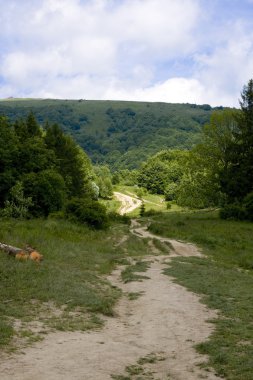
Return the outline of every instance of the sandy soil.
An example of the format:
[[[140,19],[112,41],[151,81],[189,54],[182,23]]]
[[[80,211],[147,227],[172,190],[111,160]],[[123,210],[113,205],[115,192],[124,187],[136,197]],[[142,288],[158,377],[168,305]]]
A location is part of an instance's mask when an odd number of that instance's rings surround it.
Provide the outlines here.
[[[121,205],[119,210],[118,211],[120,215],[125,215],[123,214],[129,213],[140,206],[141,204],[141,200],[137,198],[135,198],[131,196],[126,195],[122,193],[116,192],[114,192],[115,197],[121,202]]]
[[[216,313],[207,309],[204,305],[200,303],[198,297],[181,286],[174,283],[173,279],[163,274],[163,270],[168,264],[172,255],[200,255],[199,251],[192,245],[167,239],[175,249],[170,255],[150,257],[146,259],[151,262],[149,270],[145,274],[150,278],[141,282],[122,283],[120,279],[121,267],[113,272],[109,278],[112,283],[121,288],[124,293],[116,308],[116,317],[106,319],[105,326],[101,331],[79,333],[58,332],[48,335],[45,340],[25,349],[22,354],[16,354],[2,360],[0,367],[1,380],[111,380],[111,374],[123,374],[126,366],[136,364],[138,359],[152,353],[161,355],[164,360],[146,364],[145,368],[153,372],[152,378],[158,380],[173,379],[177,380],[218,379],[212,372],[207,372],[199,368],[198,364],[204,361],[205,357],[196,353],[192,345],[206,340],[212,330],[212,325],[206,321],[210,318],[215,318]],[[131,231],[141,237],[154,236],[134,221],[132,225]],[[129,300],[127,296],[128,292],[142,292],[140,297],[135,300]]]

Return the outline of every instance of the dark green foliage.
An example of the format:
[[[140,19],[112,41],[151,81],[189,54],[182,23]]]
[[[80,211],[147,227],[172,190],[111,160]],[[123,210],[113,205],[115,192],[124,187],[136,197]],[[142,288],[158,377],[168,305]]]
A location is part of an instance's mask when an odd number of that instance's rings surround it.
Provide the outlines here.
[[[26,119],[28,113],[32,110],[41,126],[48,120],[50,124],[57,123],[65,133],[70,134],[87,153],[94,163],[108,164],[113,171],[127,168],[132,169],[137,167],[150,156],[165,148],[191,149],[200,139],[200,133],[203,125],[208,122],[213,109],[208,105],[201,106],[186,104],[149,103],[141,102],[92,101],[48,100],[12,100],[0,102],[0,114],[6,114],[13,122],[18,118]]]
[[[26,121],[27,131],[28,137],[33,137],[37,136],[41,137],[41,131],[36,119],[33,113],[31,111],[28,116]]]
[[[137,178],[139,186],[146,188],[149,192],[159,194],[166,194],[167,191],[169,200],[175,199],[171,197],[175,195],[175,191],[171,192],[171,188],[176,188],[183,174],[183,163],[188,155],[188,152],[181,151],[175,150],[164,150],[152,157],[145,163],[142,166],[140,170]]]
[[[54,170],[45,170],[38,173],[30,173],[24,176],[23,179],[24,192],[26,197],[31,197],[34,204],[30,208],[30,214],[33,216],[48,216],[50,213],[61,210],[64,204],[66,197],[66,190],[65,183],[62,176]]]
[[[224,206],[220,211],[220,215],[221,219],[242,220],[245,220],[246,218],[246,212],[245,208],[244,208],[238,204],[231,204]]]
[[[223,205],[226,197],[222,191],[221,186],[221,173],[227,165],[227,160],[226,153],[233,138],[233,132],[237,129],[237,124],[235,120],[235,115],[239,112],[234,110],[224,109],[225,110],[213,112],[211,116],[210,123],[203,128],[202,138],[202,142],[195,147],[190,153],[187,159],[183,165],[183,175],[177,188],[175,188],[176,199],[178,204],[184,207],[197,208],[205,208]]]
[[[99,195],[100,197],[105,199],[109,199],[112,197],[113,193],[112,180],[112,176],[109,167],[105,165],[97,165],[92,169],[94,169],[95,177],[95,182],[99,189]]]
[[[145,206],[144,202],[142,202],[140,208],[140,217],[143,217],[145,213]]]
[[[56,157],[56,165],[59,171],[64,179],[69,196],[84,196],[88,189],[88,184],[89,172],[91,169],[91,165],[87,156],[82,152],[78,146],[70,136],[66,136],[58,125],[55,124],[47,128],[45,139],[45,142],[49,150],[53,151]]]
[[[33,114],[31,112],[25,121],[21,120],[17,120],[13,126],[8,122],[6,118],[0,117],[0,207],[5,207],[3,215],[15,217],[34,216],[46,216],[50,213],[60,211],[63,207],[66,199],[75,196],[81,196],[92,197],[91,172],[91,165],[87,156],[70,136],[66,136],[57,125],[46,125],[46,133],[39,126]]]
[[[253,192],[251,192],[244,198],[243,203],[244,208],[245,206],[246,214],[246,219],[253,221]]]
[[[227,164],[221,174],[221,183],[223,191],[227,194],[228,202],[232,203],[237,201],[241,202],[247,194],[253,191],[253,80],[251,79],[246,86],[245,86],[241,95],[242,99],[240,102],[241,108],[241,112],[236,117],[237,127],[233,133],[233,138],[231,141],[226,153],[226,158]]]
[[[108,217],[106,213],[106,209],[103,205],[96,201],[90,199],[72,198],[66,205],[66,215],[69,219],[77,222],[86,224],[97,229],[102,229],[108,227]]]
[[[234,204],[228,204],[221,209],[220,212],[220,217],[223,219],[245,220],[253,221],[253,192],[251,192],[244,198],[241,204],[240,203]]]
[[[17,181],[15,185],[10,189],[8,200],[5,202],[5,206],[1,213],[4,216],[15,218],[24,218],[28,217],[29,213],[29,208],[33,207],[33,202],[31,197],[25,197],[24,192],[23,184],[19,181]]]

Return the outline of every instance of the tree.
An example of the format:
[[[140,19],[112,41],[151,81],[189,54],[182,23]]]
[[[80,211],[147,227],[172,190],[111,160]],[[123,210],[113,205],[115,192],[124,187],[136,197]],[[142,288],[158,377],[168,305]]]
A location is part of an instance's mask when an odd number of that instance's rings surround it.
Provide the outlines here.
[[[70,136],[66,136],[57,124],[55,124],[47,128],[45,139],[46,144],[48,148],[53,150],[55,154],[57,162],[56,163],[57,169],[64,179],[69,197],[76,196],[84,196],[91,191],[90,179],[91,173],[91,164],[89,159],[87,156],[74,141]]]
[[[233,139],[227,150],[226,158],[227,164],[224,168],[221,174],[221,185],[222,189],[227,196],[229,203],[237,202],[241,202],[246,195],[253,191],[253,80],[251,79],[246,87],[245,85],[241,94],[242,100],[240,101],[241,111],[236,115],[237,128],[233,132]]]
[[[5,216],[16,218],[24,218],[28,216],[28,212],[31,207],[33,206],[32,198],[30,197],[25,198],[24,193],[23,184],[19,181],[10,189],[10,192],[9,199],[5,202],[5,206],[2,213]]]
[[[102,198],[108,198],[112,197],[113,193],[112,180],[111,182],[112,176],[109,167],[105,165],[97,165],[95,166],[94,167],[94,171],[96,178],[95,177],[95,182],[99,188],[99,196]]]
[[[37,217],[40,216],[48,216],[49,213],[61,210],[65,202],[66,194],[66,189],[65,185],[64,180],[60,174],[50,168],[49,170],[40,171],[39,173],[30,173],[24,176],[23,179],[24,193],[26,197],[30,197],[33,202],[33,206],[29,208],[30,214]]]
[[[211,115],[210,122],[204,126],[202,134],[202,142],[195,147],[190,153],[184,167],[184,174],[176,190],[176,198],[179,205],[186,206],[193,208],[201,208],[217,206],[223,204],[226,196],[222,193],[221,182],[222,174],[228,165],[228,152],[234,140],[234,134],[238,128],[238,124],[236,120],[239,111],[226,109],[224,110],[215,112]]]
[[[138,185],[145,188],[152,193],[165,194],[167,186],[172,183],[178,183],[183,174],[183,166],[187,156],[188,156],[188,152],[184,151],[174,150],[163,150],[150,158],[147,162],[143,164],[138,176]]]
[[[30,112],[27,117],[26,121],[27,131],[29,137],[34,137],[36,136],[41,137],[42,134],[41,131],[39,124],[38,124],[34,115],[33,112]]]
[[[18,160],[18,140],[13,129],[12,129],[10,124],[8,120],[4,117],[0,117],[0,207],[4,205],[5,200],[7,199],[8,193],[11,187],[15,184],[18,174],[16,167],[16,164]]]

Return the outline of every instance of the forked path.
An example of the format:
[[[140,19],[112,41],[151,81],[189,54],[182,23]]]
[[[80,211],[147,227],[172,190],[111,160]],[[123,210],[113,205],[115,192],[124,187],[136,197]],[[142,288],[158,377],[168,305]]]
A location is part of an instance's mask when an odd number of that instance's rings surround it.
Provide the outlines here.
[[[111,374],[123,376],[125,367],[136,364],[139,358],[144,357],[152,353],[158,356],[164,360],[144,364],[146,371],[151,371],[152,375],[138,378],[161,380],[173,379],[178,380],[217,379],[214,373],[205,371],[197,365],[207,359],[195,352],[193,345],[207,339],[212,330],[212,325],[206,321],[216,316],[215,312],[209,310],[199,302],[199,297],[173,282],[173,279],[163,274],[163,270],[168,264],[172,255],[200,255],[199,251],[192,245],[182,243],[175,245],[176,253],[164,256],[151,256],[146,259],[151,262],[149,270],[144,274],[150,278],[139,282],[122,283],[120,275],[122,268],[115,270],[108,279],[115,285],[122,289],[123,295],[115,310],[117,316],[106,319],[103,330],[83,333],[77,332],[59,332],[48,335],[44,340],[24,350],[23,355],[14,355],[0,364],[1,380],[111,380]],[[152,237],[147,230],[133,222],[131,231],[139,236]],[[131,292],[140,294],[139,298],[130,301],[127,295]],[[139,377],[127,375],[129,379],[136,379]],[[119,376],[114,378],[125,379]]]
[[[141,201],[141,200],[135,197],[130,196],[119,192],[114,192],[114,196],[117,197],[115,198],[121,202],[121,205],[118,212],[119,212],[120,215],[123,215],[131,212],[140,206],[142,202]]]

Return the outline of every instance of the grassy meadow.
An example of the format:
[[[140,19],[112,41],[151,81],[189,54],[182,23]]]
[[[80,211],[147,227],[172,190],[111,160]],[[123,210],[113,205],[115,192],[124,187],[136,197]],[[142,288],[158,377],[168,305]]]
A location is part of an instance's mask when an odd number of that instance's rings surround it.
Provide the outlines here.
[[[190,290],[202,296],[202,301],[211,308],[218,310],[218,319],[213,321],[215,330],[208,341],[198,345],[197,350],[202,353],[209,355],[209,365],[215,368],[219,376],[232,380],[253,380],[253,261],[253,224],[248,222],[228,221],[220,220],[216,211],[198,211],[200,212],[177,213],[168,213],[161,216],[153,217],[151,221],[150,230],[157,234],[196,243],[207,257],[203,258],[174,258],[170,266],[164,273],[174,277],[176,281]]]
[[[24,345],[43,338],[43,334],[55,329],[72,331],[99,328],[103,325],[103,315],[113,315],[113,306],[122,293],[107,281],[106,277],[118,264],[127,265],[122,272],[122,280],[126,282],[144,279],[148,263],[143,263],[142,258],[150,253],[149,241],[129,234],[129,225],[116,221],[105,231],[96,231],[62,220],[34,220],[22,221],[4,219],[0,221],[0,241],[23,248],[26,244],[33,246],[44,255],[44,261],[40,264],[29,261],[20,262],[2,252],[0,254],[0,296],[2,301],[0,307],[0,346],[12,350],[18,347],[17,341]],[[196,243],[204,254],[203,258],[173,258],[165,273],[190,290],[200,295],[202,302],[218,311],[218,318],[212,321],[215,328],[208,341],[201,343],[196,348],[199,352],[209,355],[209,361],[206,366],[214,367],[219,376],[231,380],[253,380],[253,354],[253,223],[219,220],[217,211],[177,212],[165,211],[142,218],[142,223],[149,223],[149,229],[155,234]],[[137,299],[139,294],[129,294],[129,299]],[[132,264],[131,256],[139,259],[136,263]]]
[[[120,295],[119,290],[111,286],[106,277],[113,269],[119,263],[126,257],[149,253],[147,243],[132,235],[127,239],[123,239],[128,233],[128,225],[119,223],[113,224],[108,231],[97,231],[62,220],[38,220],[22,221],[2,219],[0,223],[0,241],[21,248],[28,244],[34,247],[44,255],[44,261],[40,264],[30,261],[20,262],[0,250],[0,296],[1,300],[0,309],[0,346],[8,346],[12,348],[13,337],[25,338],[29,342],[40,338],[48,329],[73,330],[83,330],[102,326],[101,316],[113,314],[113,306]],[[34,327],[36,333],[32,332]]]
[[[181,207],[180,207],[175,204],[171,203],[171,207],[168,211],[167,208],[167,204],[164,200],[164,196],[156,194],[152,194],[147,192],[141,196],[141,199],[143,199],[145,206],[145,211],[150,213],[154,212],[167,212],[165,211],[173,212],[181,210]],[[137,186],[117,185],[113,187],[115,191],[122,193],[126,195],[138,198],[138,192],[139,188]],[[128,214],[131,217],[138,217],[140,212],[140,207]]]

